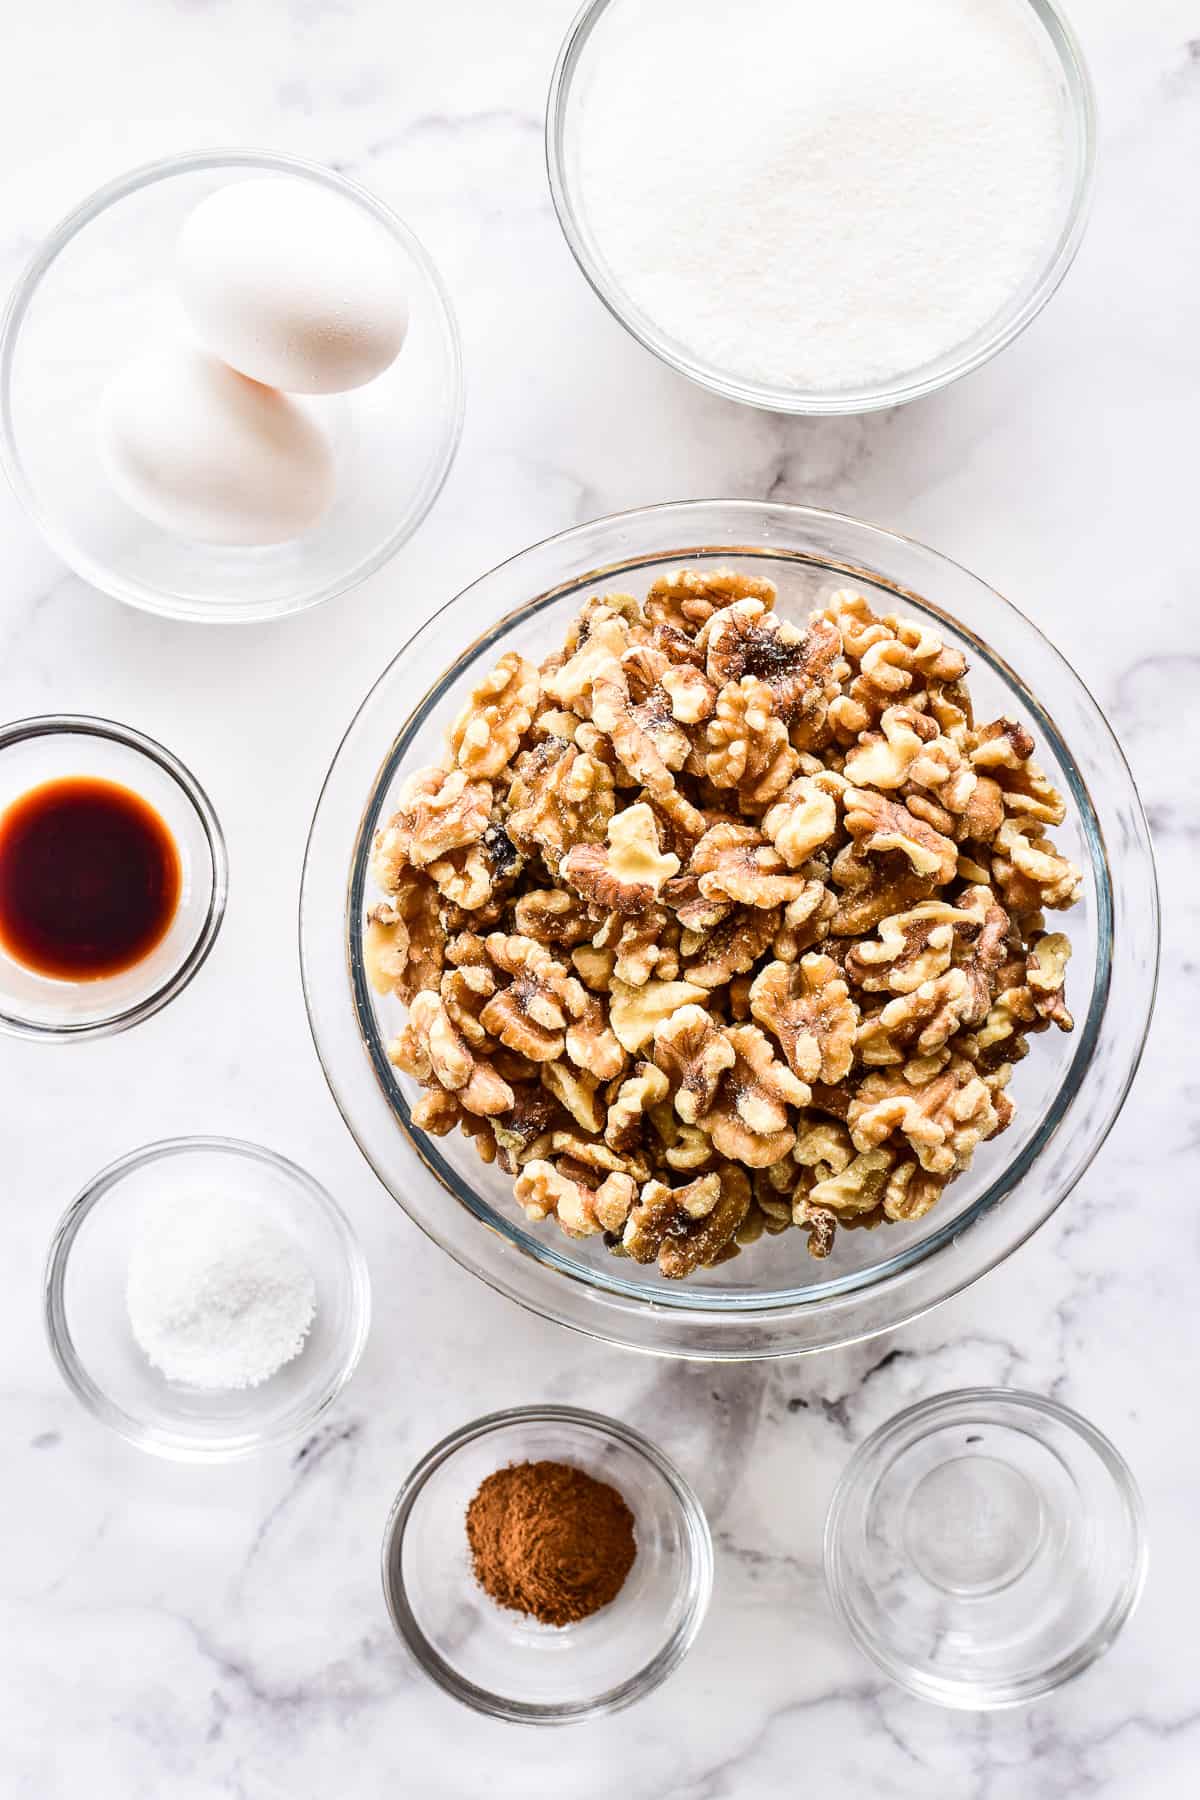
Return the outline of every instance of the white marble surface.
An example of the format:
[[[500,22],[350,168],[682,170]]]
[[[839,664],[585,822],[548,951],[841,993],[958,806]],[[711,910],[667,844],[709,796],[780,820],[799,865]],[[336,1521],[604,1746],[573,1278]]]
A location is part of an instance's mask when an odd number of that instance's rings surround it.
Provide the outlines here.
[[[543,175],[541,111],[552,59],[575,1],[391,0],[43,0],[6,13],[0,72],[0,283],[80,194],[143,157],[200,144],[255,142],[320,158],[365,180],[408,217],[440,263],[461,311],[469,389],[466,438],[448,489],[417,538],[369,588],[284,626],[219,630],[172,626],[117,606],[62,570],[5,493],[1,499],[0,706],[4,718],[56,708],[105,712],[160,736],[199,772],[225,821],[233,860],[231,910],[212,961],[183,1001],[138,1031],[73,1052],[0,1044],[0,1352],[6,1554],[0,1562],[0,1793],[24,1800],[380,1800],[397,1795],[782,1800],[798,1792],[927,1800],[1176,1800],[1195,1793],[1200,1731],[1196,1654],[1196,1168],[1200,1099],[1191,1050],[1200,986],[1195,952],[1200,558],[1195,530],[1200,268],[1200,13],[1194,0],[1076,0],[1104,114],[1103,162],[1091,232],[1065,289],[1021,343],[954,391],[899,412],[848,422],[785,422],[708,399],[639,352],[591,297],[558,236]],[[530,540],[611,508],[711,493],[821,501],[926,538],[1006,590],[1073,657],[1120,732],[1153,817],[1166,902],[1165,981],[1148,1057],[1119,1127],[1076,1194],[1032,1244],[980,1286],[890,1340],[773,1369],[670,1367],[583,1341],[510,1308],[426,1243],[378,1187],[343,1130],[310,1047],[298,985],[293,915],[304,834],[319,781],[350,711],[403,636],[465,581]],[[206,1129],[262,1138],[309,1165],[345,1202],[371,1256],[378,1317],[360,1373],[312,1444],[227,1470],[198,1472],[145,1459],[92,1424],[61,1387],[41,1338],[41,1261],[58,1212],[97,1166],[147,1138]],[[392,1637],[380,1598],[376,1549],[390,1498],[413,1459],[448,1428],[489,1407],[542,1397],[598,1403],[656,1434],[700,1484],[720,1545],[715,1606],[688,1664],[658,1695],[618,1719],[553,1735],[495,1726],[460,1710],[423,1682]],[[1008,1716],[949,1716],[889,1688],[835,1627],[819,1578],[819,1527],[831,1487],[854,1442],[906,1401],[968,1382],[1010,1382],[1059,1395],[1108,1429],[1133,1464],[1147,1498],[1153,1562],[1143,1607],[1108,1658],[1058,1697]]]

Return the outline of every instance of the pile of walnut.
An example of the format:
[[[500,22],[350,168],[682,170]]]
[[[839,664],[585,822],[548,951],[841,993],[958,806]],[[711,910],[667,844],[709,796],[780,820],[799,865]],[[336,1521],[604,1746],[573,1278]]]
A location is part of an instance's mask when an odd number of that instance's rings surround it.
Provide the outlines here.
[[[920,1217],[1013,1113],[1004,1088],[1031,1032],[1073,1025],[1062,996],[1069,941],[1043,929],[1043,909],[1070,906],[1082,879],[1046,837],[1065,807],[1031,757],[1033,741],[1018,723],[974,723],[962,656],[922,623],[874,615],[861,595],[840,591],[799,630],[775,615],[772,583],[734,572],[681,572],[655,583],[643,604],[622,593],[588,602],[560,650],[538,667],[508,652],[451,727],[444,765],[413,774],[374,846],[373,873],[386,897],[369,915],[365,956],[373,984],[409,1005],[392,1061],[427,1088],[412,1117],[427,1133],[468,1132],[483,1158],[511,1172],[523,1210],[677,1278],[724,1260],[763,1234],[801,1226],[814,1256],[828,1255],[836,1229]]]

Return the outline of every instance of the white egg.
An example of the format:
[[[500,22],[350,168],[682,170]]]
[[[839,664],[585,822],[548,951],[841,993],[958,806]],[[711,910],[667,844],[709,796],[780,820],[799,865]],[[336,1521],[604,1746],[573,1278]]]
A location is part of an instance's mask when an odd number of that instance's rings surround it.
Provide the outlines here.
[[[281,176],[246,180],[218,190],[199,205],[184,224],[176,249],[176,278],[180,297],[201,343],[233,367],[260,381],[293,393],[324,394],[350,390],[371,381],[392,363],[402,347],[408,323],[404,262],[397,245],[377,222],[351,200],[309,181]]]
[[[100,403],[99,432],[101,458],[115,491],[140,514],[177,536],[230,545],[268,545],[294,538],[317,524],[334,499],[334,457],[326,433],[293,399],[243,376],[201,350],[184,346],[152,350],[125,367],[110,383]]]

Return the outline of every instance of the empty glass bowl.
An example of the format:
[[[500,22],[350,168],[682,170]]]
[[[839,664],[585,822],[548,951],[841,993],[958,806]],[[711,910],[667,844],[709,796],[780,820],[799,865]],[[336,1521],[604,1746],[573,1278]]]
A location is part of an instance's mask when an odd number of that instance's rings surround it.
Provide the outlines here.
[[[160,744],[127,727],[98,718],[61,715],[23,719],[0,729],[0,814],[29,790],[56,779],[75,776],[97,777],[133,790],[157,812],[174,840],[182,867],[178,906],[166,934],[144,958],[117,974],[82,982],[43,976],[7,954],[0,943],[0,1029],[15,1035],[66,1043],[121,1031],[150,1017],[182,992],[199,970],[214,945],[224,914],[229,881],[223,833],[208,799],[192,774]]]
[[[371,1165],[409,1215],[456,1259],[520,1303],[583,1332],[658,1353],[709,1358],[785,1355],[841,1344],[896,1327],[969,1284],[1023,1243],[1070,1191],[1107,1135],[1138,1064],[1153,1003],[1158,951],[1157,892],[1148,832],[1129,771],[1100,709],[1068,665],[1029,621],[972,574],[921,545],[838,515],[780,504],[715,500],[649,508],[596,521],[532,547],[476,582],[416,634],[367,697],[340,747],[318,804],[306,857],[300,911],[302,967],[312,1030],[334,1096]],[[921,1220],[841,1235],[827,1262],[808,1256],[803,1233],[788,1231],[682,1283],[608,1252],[599,1238],[568,1240],[552,1221],[530,1224],[513,1199],[511,1179],[457,1134],[431,1139],[410,1124],[417,1088],[387,1060],[404,1009],[371,991],[363,966],[362,919],[373,898],[367,867],[373,832],[392,813],[405,774],[441,756],[445,728],[501,653],[514,649],[541,661],[590,595],[614,590],[640,593],[672,567],[732,565],[775,581],[781,615],[800,620],[835,587],[854,586],[878,608],[928,620],[967,655],[977,715],[1025,720],[1037,740],[1037,757],[1067,800],[1068,821],[1055,837],[1085,872],[1083,898],[1062,920],[1074,946],[1067,987],[1076,1031],[1041,1035],[1013,1072],[1015,1118]]]
[[[0,330],[0,458],[16,492],[51,545],[80,576],[119,599],[171,617],[223,621],[261,620],[299,611],[345,591],[382,566],[409,537],[433,504],[451,465],[461,431],[463,391],[457,330],[447,293],[425,250],[404,223],[371,193],[330,170],[298,159],[255,151],[212,150],[171,157],[120,176],[86,200],[50,234],[17,284]],[[189,332],[171,282],[175,239],[192,209],[215,190],[245,178],[274,175],[309,183],[339,195],[389,233],[405,264],[409,330],[397,361],[374,381],[348,394],[298,401],[330,431],[337,467],[337,498],[317,527],[286,543],[250,549],[191,541],[150,523],[116,496],[100,462],[95,424],[100,397],[109,380],[133,354]]]
[[[978,1388],[935,1397],[896,1415],[860,1446],[841,1478],[828,1515],[825,1538],[826,1573],[832,1599],[856,1642],[892,1679],[923,1698],[962,1710],[989,1710],[1018,1704],[1049,1692],[1087,1667],[1108,1648],[1136,1605],[1145,1577],[1146,1550],[1141,1500],[1131,1472],[1109,1441],[1082,1417],[1055,1402],[1010,1390]]]
[[[823,390],[769,384],[705,360],[635,300],[609,263],[589,213],[579,154],[579,120],[599,44],[614,48],[630,14],[651,10],[658,0],[586,0],[562,45],[552,79],[546,115],[546,153],[552,197],[567,244],[597,297],[640,344],[688,378],[727,398],[778,412],[816,415],[864,412],[899,404],[937,390],[981,365],[1019,335],[1050,299],[1070,268],[1083,237],[1093,178],[1096,132],[1095,102],[1082,51],[1072,29],[1053,0],[999,0],[1000,5],[1035,36],[1059,91],[1065,152],[1057,212],[1052,233],[1024,283],[970,341],[951,346],[930,363],[883,382]],[[719,70],[714,72],[714,117],[683,116],[672,130],[721,130]],[[671,69],[663,68],[663,94],[670,93]],[[647,155],[661,154],[649,136]],[[679,29],[687,30],[686,15],[680,14]]]
[[[443,1440],[416,1466],[396,1498],[383,1540],[383,1584],[392,1622],[424,1671],[455,1698],[493,1717],[534,1724],[561,1724],[621,1709],[647,1694],[679,1665],[704,1621],[712,1586],[712,1545],[702,1508],[686,1481],[654,1445],[616,1420],[566,1406],[529,1406],[482,1417]],[[543,1460],[571,1463],[619,1490],[634,1516],[637,1556],[618,1597],[588,1618],[564,1627],[549,1626],[495,1604],[474,1579],[465,1527],[467,1507],[484,1478],[507,1465]]]
[[[51,1349],[68,1387],[99,1420],[145,1451],[182,1461],[208,1462],[241,1458],[311,1428],[353,1374],[368,1333],[371,1298],[366,1263],[348,1220],[326,1190],[301,1168],[262,1146],[214,1136],[164,1140],[138,1150],[103,1169],[76,1198],[58,1226],[47,1260],[44,1300]],[[315,1316],[300,1353],[257,1387],[217,1392],[168,1379],[152,1365],[133,1336],[125,1299],[130,1256],[150,1220],[175,1204],[184,1192],[225,1194],[287,1236],[310,1269],[316,1284]]]

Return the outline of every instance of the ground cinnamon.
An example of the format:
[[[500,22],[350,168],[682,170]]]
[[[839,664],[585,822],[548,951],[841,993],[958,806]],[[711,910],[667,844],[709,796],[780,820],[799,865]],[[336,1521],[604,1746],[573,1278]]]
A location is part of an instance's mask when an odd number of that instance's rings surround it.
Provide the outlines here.
[[[616,1598],[637,1556],[633,1515],[619,1491],[574,1466],[548,1460],[504,1467],[485,1478],[467,1508],[466,1527],[476,1577],[488,1595],[500,1605],[530,1615],[544,1623],[560,1627],[586,1618]]]

